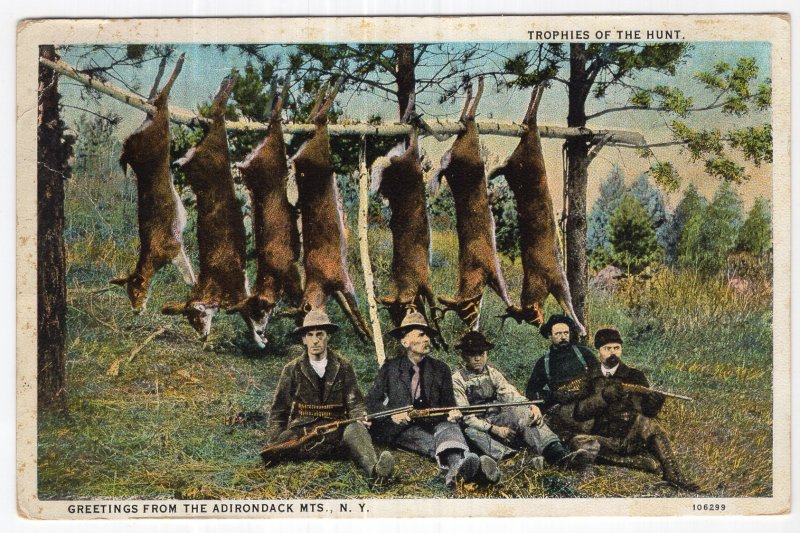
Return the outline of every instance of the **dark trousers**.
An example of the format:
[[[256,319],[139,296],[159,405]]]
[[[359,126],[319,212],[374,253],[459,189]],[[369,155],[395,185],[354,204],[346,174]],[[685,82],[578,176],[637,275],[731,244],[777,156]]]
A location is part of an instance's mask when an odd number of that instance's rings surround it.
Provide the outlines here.
[[[406,426],[400,426],[390,422],[386,422],[380,425],[373,425],[373,434],[379,442],[382,442],[435,459],[440,467],[447,468],[443,455],[450,451],[469,451],[464,435],[456,422],[443,421],[436,423],[413,423]]]

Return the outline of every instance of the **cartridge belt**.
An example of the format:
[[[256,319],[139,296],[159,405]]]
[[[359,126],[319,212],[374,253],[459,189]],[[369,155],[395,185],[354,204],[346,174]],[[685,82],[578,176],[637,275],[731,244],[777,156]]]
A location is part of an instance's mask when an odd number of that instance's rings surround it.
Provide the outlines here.
[[[340,419],[345,418],[346,412],[345,406],[342,404],[309,404],[299,403],[295,402],[292,410],[295,416],[306,417],[313,417],[335,419]]]

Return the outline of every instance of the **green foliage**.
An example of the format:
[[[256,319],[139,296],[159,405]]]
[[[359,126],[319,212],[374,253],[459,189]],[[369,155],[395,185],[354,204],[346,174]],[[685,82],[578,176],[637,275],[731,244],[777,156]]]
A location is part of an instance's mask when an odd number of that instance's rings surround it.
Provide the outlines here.
[[[685,267],[695,268],[701,272],[708,274],[719,272],[724,265],[728,255],[734,248],[742,221],[742,201],[731,184],[727,182],[722,182],[712,201],[708,206],[692,216],[685,225],[679,241],[679,264]]]
[[[190,148],[198,143],[202,140],[204,134],[202,128],[198,127],[192,127],[181,125],[172,125],[170,128],[170,161],[173,162],[183,157]],[[179,168],[175,165],[172,165],[173,180],[178,191],[183,191],[188,185],[187,175]]]
[[[618,166],[614,166],[605,180],[600,183],[600,195],[592,207],[587,223],[587,251],[590,265],[595,268],[601,268],[611,262],[611,245],[608,233],[608,222],[611,215],[618,207],[626,190],[624,171]]]
[[[725,182],[741,183],[747,179],[745,169],[734,161],[726,157],[716,157],[705,162],[705,169],[708,174],[715,177],[727,181]]]
[[[611,256],[613,263],[630,274],[639,274],[647,267],[658,261],[663,255],[656,239],[656,234],[649,216],[641,202],[629,192],[623,196],[622,200],[609,219],[608,226],[608,232],[612,250]]]
[[[694,105],[694,98],[685,95],[679,88],[667,86],[659,85],[653,88],[652,93],[659,98],[661,107],[667,111],[675,114],[681,117],[686,117],[692,109]]]
[[[121,119],[118,115],[112,113],[107,117],[95,116],[88,118],[86,114],[81,114],[74,127],[75,131],[76,142],[73,161],[71,163],[73,174],[81,178],[89,176],[106,179],[120,171],[119,161],[121,145],[115,134],[117,125]]]
[[[768,202],[764,197],[757,197],[739,231],[735,247],[736,251],[747,252],[757,257],[767,254],[772,249],[772,238],[771,215]]]
[[[665,258],[667,263],[671,265],[677,264],[678,258],[678,246],[686,225],[695,215],[700,216],[705,205],[705,199],[700,196],[695,186],[690,183],[687,187],[680,201],[676,207],[670,219],[666,236]]]
[[[655,161],[650,167],[648,171],[658,185],[671,192],[677,190],[680,182],[680,178],[676,170],[671,162],[665,162]]]
[[[445,186],[440,186],[437,196],[427,195],[428,209],[431,219],[431,223],[434,228],[455,230],[455,202],[450,188]]]
[[[773,161],[772,138],[772,127],[770,123],[759,127],[751,127],[730,131],[729,134],[730,143],[733,148],[740,149],[745,158],[751,161],[758,167],[762,162],[767,162],[771,163]]]
[[[263,67],[260,73],[256,71],[252,64],[248,63],[244,70],[244,75],[239,76],[232,92],[232,98],[237,105],[238,111],[245,117],[256,122],[267,122],[271,116],[272,104],[278,80],[263,76],[270,73],[269,69]],[[269,85],[269,91],[264,90]]]
[[[643,172],[630,187],[630,192],[643,206],[653,228],[656,234],[657,242],[662,249],[666,248],[667,244],[666,234],[668,225],[669,217],[662,192],[650,184],[648,174]]]
[[[518,215],[514,195],[507,185],[505,178],[501,177],[489,183],[489,200],[495,223],[495,235],[497,250],[506,255],[513,261],[520,253],[519,243],[520,239],[518,223]]]

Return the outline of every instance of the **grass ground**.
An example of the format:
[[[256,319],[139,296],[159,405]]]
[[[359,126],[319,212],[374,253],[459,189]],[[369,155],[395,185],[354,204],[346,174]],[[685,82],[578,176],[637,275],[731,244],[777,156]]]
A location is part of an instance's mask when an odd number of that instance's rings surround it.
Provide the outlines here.
[[[135,185],[117,176],[109,180],[74,180],[68,183],[66,236],[68,248],[68,413],[39,416],[38,496],[43,499],[102,498],[166,498],[189,499],[242,498],[491,497],[629,497],[682,496],[653,475],[599,465],[593,474],[581,476],[552,469],[534,470],[532,457],[523,453],[503,464],[504,480],[492,488],[460,486],[455,492],[447,489],[433,462],[398,451],[398,479],[389,486],[372,491],[350,462],[342,461],[291,463],[264,470],[258,456],[266,412],[281,368],[299,349],[286,338],[294,324],[277,320],[269,327],[273,342],[262,352],[248,342],[245,326],[237,316],[218,316],[209,342],[200,343],[185,320],[156,312],[165,301],[184,299],[187,291],[174,267],[168,267],[156,278],[148,311],[134,317],[122,289],[107,290],[107,279],[132,267],[137,253]],[[615,294],[590,293],[589,328],[614,323],[625,337],[625,359],[661,387],[693,396],[697,402],[668,401],[660,417],[686,470],[705,487],[707,496],[770,496],[772,491],[772,378],[771,295],[767,292],[743,296],[732,293],[723,281],[704,280],[689,273],[660,272],[646,283],[627,283]],[[509,322],[502,329],[496,316],[502,312],[502,302],[488,291],[482,315],[483,330],[497,345],[490,358],[522,390],[534,362],[548,345],[534,329]],[[453,294],[458,247],[451,232],[434,232],[433,285],[438,293]],[[346,326],[333,340],[333,346],[353,361],[364,391],[378,370],[372,347],[361,344]],[[373,264],[378,282],[387,278],[391,249],[388,231],[375,229],[370,234]],[[511,295],[518,295],[522,280],[520,263],[503,262]],[[363,286],[355,244],[351,238],[351,268],[356,286]],[[445,335],[454,340],[462,330],[454,316],[446,318]],[[453,353],[436,354],[454,368],[459,361]],[[186,233],[191,254],[196,248],[192,225]],[[344,324],[343,316],[331,306],[333,319]],[[384,332],[390,323],[383,314]]]

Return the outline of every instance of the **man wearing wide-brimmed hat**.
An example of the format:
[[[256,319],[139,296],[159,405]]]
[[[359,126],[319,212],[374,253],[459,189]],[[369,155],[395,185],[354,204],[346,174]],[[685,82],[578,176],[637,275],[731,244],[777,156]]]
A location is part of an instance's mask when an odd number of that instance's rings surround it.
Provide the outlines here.
[[[468,481],[475,479],[480,475],[490,482],[499,481],[500,473],[495,461],[487,456],[480,457],[470,451],[463,434],[456,420],[461,419],[461,413],[456,409],[450,369],[447,364],[429,356],[434,330],[429,326],[421,313],[412,310],[403,319],[400,326],[389,332],[404,347],[404,354],[384,363],[366,397],[367,407],[371,413],[411,405],[419,409],[435,407],[455,407],[447,414],[447,418],[412,419],[406,412],[372,424],[371,433],[377,442],[388,444],[434,458],[441,467],[447,470],[445,481],[448,486],[453,486],[458,478]]]
[[[545,400],[542,409],[546,424],[573,450],[584,449],[595,459],[599,450],[599,445],[593,440],[574,439],[575,435],[586,434],[592,422],[579,422],[574,417],[574,409],[579,390],[589,371],[599,367],[599,362],[589,348],[574,342],[576,326],[571,318],[562,314],[553,314],[540,329],[541,335],[550,341],[550,346],[543,356],[536,361],[526,387],[525,394],[526,398]]]
[[[268,444],[276,444],[298,438],[316,425],[338,419],[358,418],[367,414],[362,393],[358,386],[354,369],[351,362],[328,347],[330,335],[338,329],[323,310],[312,310],[305,317],[302,325],[294,330],[294,335],[300,339],[305,348],[305,353],[291,361],[283,368],[270,410],[269,425],[267,430]],[[384,452],[377,456],[367,429],[369,422],[353,422],[333,434],[326,435],[321,442],[293,449],[287,458],[296,459],[309,459],[335,455],[343,448],[369,480],[387,479],[391,476],[394,460],[390,452]]]
[[[543,457],[549,464],[565,468],[583,468],[591,462],[592,458],[585,450],[570,453],[562,444],[558,437],[543,421],[542,414],[536,405],[504,407],[483,413],[466,415],[462,420],[466,437],[471,444],[497,461],[515,454],[519,449],[526,448]],[[468,331],[454,348],[460,351],[463,364],[452,376],[454,392],[457,405],[462,406],[526,401],[525,399],[497,368],[488,363],[488,351],[494,348],[494,344],[488,341],[484,335],[477,331]]]
[[[656,472],[658,465],[648,465],[654,461],[648,454],[652,454],[661,466],[663,479],[676,487],[693,492],[699,489],[697,484],[687,479],[679,466],[665,431],[655,419],[666,398],[657,391],[641,390],[630,392],[625,389],[624,383],[649,389],[649,382],[642,371],[627,366],[622,360],[622,337],[615,328],[604,328],[597,331],[594,337],[594,343],[600,354],[601,365],[590,372],[580,391],[574,412],[575,419],[592,421],[591,433],[600,445],[600,458],[611,463]]]

